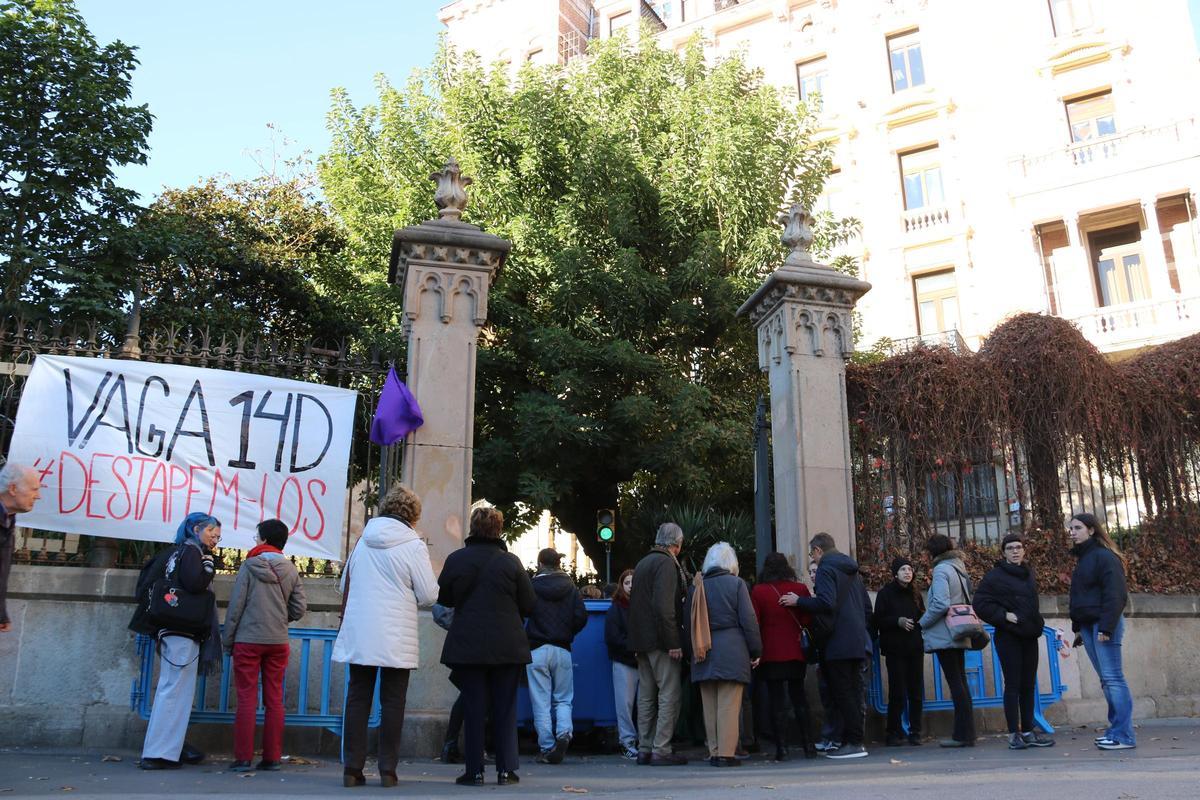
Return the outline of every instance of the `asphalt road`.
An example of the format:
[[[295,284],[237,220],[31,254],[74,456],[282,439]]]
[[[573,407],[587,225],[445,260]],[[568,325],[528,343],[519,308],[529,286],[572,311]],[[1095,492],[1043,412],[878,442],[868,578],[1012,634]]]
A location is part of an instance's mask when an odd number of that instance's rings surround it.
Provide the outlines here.
[[[700,761],[684,767],[639,767],[617,756],[569,756],[563,764],[549,767],[524,759],[519,786],[498,787],[490,770],[488,787],[457,787],[452,781],[462,768],[430,761],[405,761],[399,769],[400,787],[386,792],[405,797],[459,797],[512,795],[516,797],[624,797],[699,800],[810,798],[860,800],[937,797],[947,800],[1197,800],[1200,796],[1200,720],[1157,721],[1138,727],[1139,747],[1133,751],[1101,752],[1092,746],[1093,729],[1059,730],[1055,748],[1009,751],[1001,737],[987,737],[973,750],[942,750],[933,745],[897,748],[871,747],[869,757],[851,761],[801,760],[779,765],[756,757],[738,769],[715,769]],[[0,800],[9,797],[154,797],[166,800],[209,797],[256,798],[266,796],[379,795],[383,791],[368,764],[369,785],[357,790],[342,789],[340,765],[329,759],[296,759],[279,773],[227,773],[228,758],[171,772],[143,772],[136,768],[137,753],[65,752],[8,749],[0,752]]]

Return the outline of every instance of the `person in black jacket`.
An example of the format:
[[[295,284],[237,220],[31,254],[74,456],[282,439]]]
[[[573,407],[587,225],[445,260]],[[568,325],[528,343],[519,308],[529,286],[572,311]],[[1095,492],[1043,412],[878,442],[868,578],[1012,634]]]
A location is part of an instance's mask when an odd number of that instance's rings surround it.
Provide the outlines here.
[[[138,607],[130,624],[133,631],[157,637],[160,660],[160,673],[139,766],[145,770],[179,769],[184,747],[184,740],[194,698],[196,678],[200,667],[211,668],[220,663],[221,647],[215,604],[210,605],[209,617],[201,629],[182,631],[168,629],[146,611],[148,593],[159,578],[166,576],[178,581],[178,587],[192,595],[211,594],[210,584],[215,573],[213,549],[220,540],[220,521],[207,514],[196,512],[187,516],[177,530],[175,546],[164,552],[139,576]],[[194,756],[187,759],[192,763],[197,760]]]
[[[636,656],[629,648],[628,635],[628,620],[629,598],[633,583],[633,569],[626,569],[619,577],[605,621],[605,640],[612,666],[615,706],[618,725],[618,733],[624,757],[635,760],[638,754],[636,721],[634,708],[639,682],[639,675]]]
[[[508,552],[501,538],[503,514],[490,506],[473,510],[465,546],[448,557],[439,576],[438,604],[455,610],[440,661],[451,669],[451,680],[462,694],[464,707],[464,747],[465,773],[455,780],[460,785],[483,786],[484,742],[484,717],[491,706],[498,785],[517,783],[518,753],[517,749],[516,698],[523,667],[531,661],[529,643],[522,620],[533,611],[536,599],[530,578],[518,559]]]
[[[888,710],[886,734],[886,746],[899,746],[906,741],[913,746],[921,745],[921,734],[924,688],[924,649],[921,631],[917,623],[925,610],[923,600],[915,585],[913,565],[909,559],[897,556],[890,564],[894,579],[877,592],[873,618],[874,624],[879,633],[880,650],[885,659],[888,676]],[[902,716],[907,706],[908,734],[903,729]]]
[[[1072,552],[1078,559],[1071,581],[1069,614],[1077,636],[1075,644],[1084,646],[1099,677],[1108,706],[1109,727],[1104,736],[1094,740],[1098,748],[1106,750],[1130,749],[1136,746],[1132,721],[1133,699],[1123,673],[1121,651],[1124,629],[1122,616],[1127,600],[1124,557],[1093,514],[1081,513],[1071,517],[1067,532],[1074,543]]]
[[[824,615],[832,621],[832,633],[826,641],[818,643],[821,649],[821,668],[826,674],[833,701],[838,708],[841,721],[841,732],[834,731],[834,738],[842,743],[840,747],[827,749],[822,753],[826,758],[843,759],[866,757],[867,752],[863,746],[865,719],[862,703],[863,687],[863,663],[870,648],[871,603],[860,576],[857,562],[837,550],[832,536],[823,532],[815,535],[810,542],[809,557],[818,563],[814,597],[800,597],[793,593],[786,593],[779,601],[781,605],[794,606],[811,613]]]
[[[573,734],[572,711],[574,687],[571,645],[574,638],[587,624],[588,614],[580,593],[572,580],[560,567],[562,555],[551,548],[544,548],[538,554],[538,572],[532,580],[536,601],[526,625],[532,661],[526,668],[533,718],[540,749],[538,763],[558,764],[562,761]]]
[[[1023,563],[1027,552],[1020,534],[1011,533],[1004,537],[1001,544],[1003,557],[985,576],[976,589],[972,605],[980,619],[996,628],[993,643],[1000,660],[1004,683],[1003,698],[1005,715],[1009,733],[1008,747],[1013,750],[1054,746],[1054,740],[1034,730],[1034,710],[1039,656],[1038,642],[1043,633],[1044,621],[1039,610],[1039,598],[1035,578],[1030,568]]]

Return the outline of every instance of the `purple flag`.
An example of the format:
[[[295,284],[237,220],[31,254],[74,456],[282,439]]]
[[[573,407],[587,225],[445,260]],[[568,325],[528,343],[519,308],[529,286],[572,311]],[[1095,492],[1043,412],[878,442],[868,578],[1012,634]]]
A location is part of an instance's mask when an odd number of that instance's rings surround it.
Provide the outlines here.
[[[400,381],[393,367],[389,371],[385,384],[378,401],[370,431],[370,439],[373,443],[387,446],[401,440],[411,432],[423,425],[423,415],[414,396],[404,383]]]

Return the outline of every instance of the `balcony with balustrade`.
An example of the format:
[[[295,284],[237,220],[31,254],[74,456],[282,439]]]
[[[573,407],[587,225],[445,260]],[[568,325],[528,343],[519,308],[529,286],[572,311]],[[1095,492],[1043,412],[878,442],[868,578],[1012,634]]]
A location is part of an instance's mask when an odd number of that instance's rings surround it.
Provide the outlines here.
[[[1195,119],[1189,118],[1158,127],[1133,129],[1112,135],[1069,144],[1044,153],[1016,158],[1009,161],[1015,189],[1021,195],[1132,172],[1157,165],[1163,165],[1200,155],[1200,130]]]
[[[1072,320],[1087,339],[1103,353],[1112,354],[1164,343],[1200,332],[1200,296],[1177,296],[1164,300],[1149,300],[1106,306]]]

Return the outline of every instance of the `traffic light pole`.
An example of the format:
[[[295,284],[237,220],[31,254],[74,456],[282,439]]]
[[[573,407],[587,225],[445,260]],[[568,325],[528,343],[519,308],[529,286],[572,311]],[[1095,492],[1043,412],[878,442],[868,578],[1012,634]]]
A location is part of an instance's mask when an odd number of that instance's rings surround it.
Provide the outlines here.
[[[605,565],[606,569],[605,576],[605,584],[611,584],[611,543],[607,542],[605,543],[606,557],[606,561]]]

